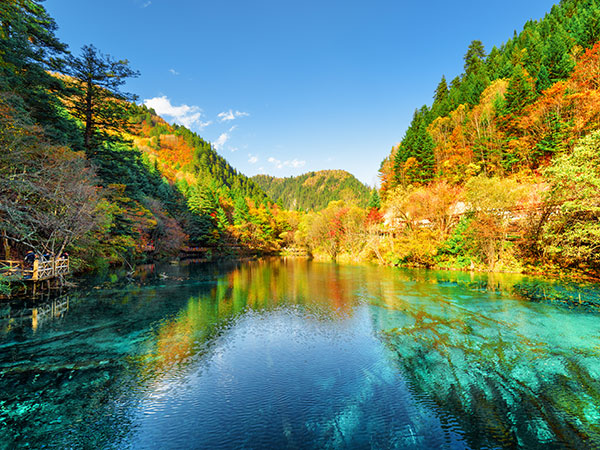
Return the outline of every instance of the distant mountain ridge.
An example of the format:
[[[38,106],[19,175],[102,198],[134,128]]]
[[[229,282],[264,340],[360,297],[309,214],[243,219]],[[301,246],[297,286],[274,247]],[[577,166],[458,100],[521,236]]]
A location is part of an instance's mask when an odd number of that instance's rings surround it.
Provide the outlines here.
[[[368,202],[370,194],[370,188],[361,182],[349,172],[342,170],[322,170],[309,172],[299,176],[280,178],[268,175],[257,175],[250,178],[259,187],[273,200],[286,209],[303,210],[319,210],[325,208],[331,200],[350,200],[358,206],[365,207]]]

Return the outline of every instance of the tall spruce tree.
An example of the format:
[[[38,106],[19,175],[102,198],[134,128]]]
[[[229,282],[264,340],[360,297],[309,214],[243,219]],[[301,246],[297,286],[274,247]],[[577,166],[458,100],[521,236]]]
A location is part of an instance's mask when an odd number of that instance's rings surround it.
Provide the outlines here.
[[[447,82],[445,76],[442,76],[442,78],[435,90],[434,95],[434,102],[432,106],[432,114],[433,118],[446,115],[450,111],[449,94],[449,90]]]
[[[415,111],[412,121],[401,143],[395,158],[394,167],[397,182],[401,184],[406,185],[413,183],[425,183],[433,179],[435,162],[434,153],[434,143],[433,139],[427,130],[427,125],[426,118],[429,111],[425,105],[419,110]]]
[[[565,79],[569,76],[574,67],[575,63],[571,57],[569,52],[572,45],[571,39],[560,23],[557,23],[554,30],[547,41],[544,53],[543,63],[548,69],[551,81],[554,82]]]
[[[442,75],[442,78],[435,91],[434,96],[434,103],[441,103],[445,101],[448,97],[448,87],[446,79],[444,75]]]
[[[546,89],[552,86],[552,81],[551,83],[549,72],[545,65],[541,65],[538,75],[538,78],[536,82],[536,88],[538,93],[540,93]]]
[[[369,210],[370,209],[374,208],[376,209],[380,209],[381,207],[381,201],[377,189],[373,189],[372,192],[368,205]]]
[[[522,110],[526,105],[532,102],[535,98],[535,91],[531,79],[524,68],[520,65],[516,65],[513,69],[513,73],[508,85],[505,97],[507,112],[515,114]]]
[[[467,75],[473,71],[478,70],[480,65],[482,65],[485,58],[485,50],[483,44],[480,40],[473,40],[469,46],[467,52],[464,57],[465,64],[464,65],[465,74]]]
[[[482,42],[474,39],[471,43],[464,57],[465,65],[465,73],[462,82],[462,89],[464,98],[469,104],[474,105],[478,102],[481,94],[485,88],[489,85],[490,81],[487,72],[487,68],[485,64],[485,50]]]
[[[87,45],[82,48],[81,57],[69,56],[68,61],[67,74],[71,76],[73,80],[71,84],[74,94],[72,99],[73,107],[73,115],[83,122],[85,126],[84,137],[84,145],[88,154],[93,154],[92,150],[98,143],[95,138],[100,134],[110,131],[120,132],[127,128],[129,115],[128,110],[128,102],[135,99],[134,95],[121,91],[121,87],[128,78],[139,76],[139,72],[130,68],[127,60],[115,60],[109,55],[102,54],[92,45]]]

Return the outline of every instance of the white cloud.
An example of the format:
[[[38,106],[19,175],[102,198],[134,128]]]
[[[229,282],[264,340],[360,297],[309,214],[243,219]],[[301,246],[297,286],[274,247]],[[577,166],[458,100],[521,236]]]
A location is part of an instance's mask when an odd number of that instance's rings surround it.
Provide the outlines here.
[[[274,165],[277,169],[281,169],[285,167],[298,168],[303,167],[306,163],[307,162],[303,160],[299,160],[295,158],[292,160],[288,160],[282,161],[277,159],[273,157],[269,157],[267,161]]]
[[[168,70],[170,71],[169,72],[173,74],[174,75],[179,75],[181,74],[174,69],[172,68]]]
[[[230,121],[235,119],[238,118],[249,116],[249,113],[245,112],[237,111],[232,111],[231,109],[228,111],[219,113],[217,116],[221,122]]]
[[[258,173],[261,174],[265,174],[266,172],[264,167],[259,167],[258,169]]]
[[[232,112],[231,110],[228,112],[222,112],[218,114],[218,118],[219,118],[221,122],[235,119],[235,117]]]
[[[150,1],[148,1],[142,4],[142,8],[145,8],[151,5],[153,3]]]
[[[174,106],[166,96],[144,99],[144,104],[148,107],[154,109],[158,115],[171,119],[172,122],[180,124],[189,128],[193,125],[196,125],[200,128],[206,127],[212,123],[212,121],[208,121],[204,122],[199,119],[202,117],[202,110],[197,106],[183,104],[179,106]]]
[[[254,155],[249,154],[248,156],[249,156],[248,162],[252,164],[254,164],[258,162],[258,157]]]
[[[230,137],[228,133],[222,133],[213,144],[213,145],[216,150],[221,150]]]

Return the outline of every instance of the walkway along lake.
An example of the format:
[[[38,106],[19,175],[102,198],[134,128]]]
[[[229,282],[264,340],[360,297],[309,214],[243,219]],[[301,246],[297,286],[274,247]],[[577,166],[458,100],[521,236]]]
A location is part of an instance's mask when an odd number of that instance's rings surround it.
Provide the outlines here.
[[[197,264],[155,267],[153,272],[139,273],[135,283],[108,283],[71,292],[67,302],[39,308],[33,324],[31,309],[18,303],[3,304],[0,332],[0,448],[365,448],[600,448],[600,286],[562,283],[511,275],[491,275],[338,265],[297,260],[268,260],[227,265]]]

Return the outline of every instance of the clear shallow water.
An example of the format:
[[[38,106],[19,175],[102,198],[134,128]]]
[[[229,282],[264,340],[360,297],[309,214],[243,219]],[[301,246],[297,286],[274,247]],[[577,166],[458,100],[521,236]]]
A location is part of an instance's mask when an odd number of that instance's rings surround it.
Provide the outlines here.
[[[573,285],[509,275],[491,276],[272,260],[223,266],[205,265],[165,266],[139,273],[134,283],[92,281],[90,286],[70,293],[68,298],[38,306],[32,318],[31,305],[2,305],[0,327],[0,448],[515,448],[600,448],[600,288],[595,285]]]

